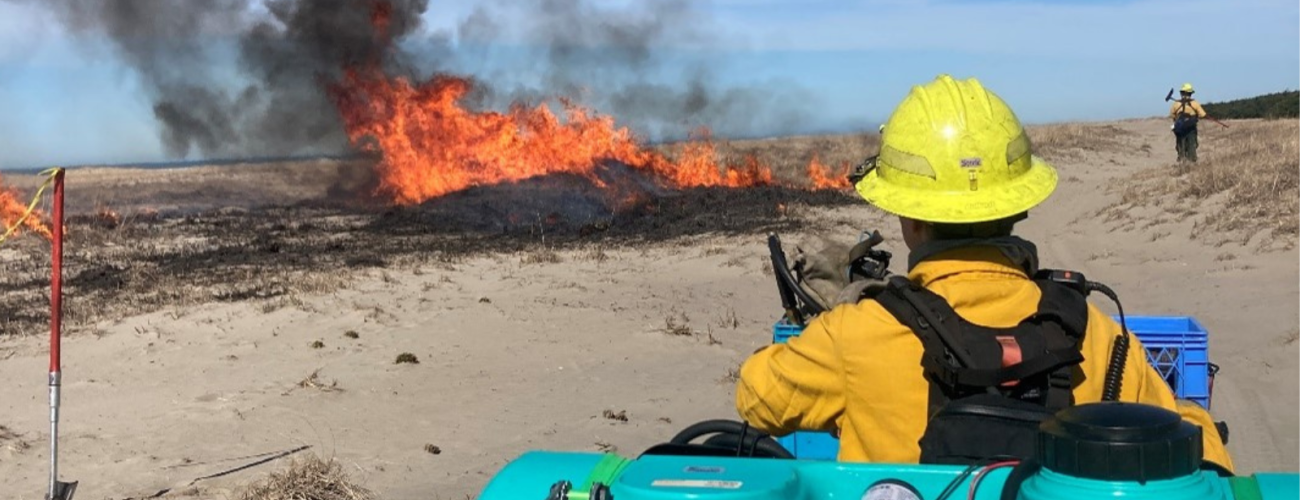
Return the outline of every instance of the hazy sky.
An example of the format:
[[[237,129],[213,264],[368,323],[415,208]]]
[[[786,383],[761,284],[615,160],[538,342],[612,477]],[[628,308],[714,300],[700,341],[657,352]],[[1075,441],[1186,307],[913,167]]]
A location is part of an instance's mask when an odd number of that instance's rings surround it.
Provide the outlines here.
[[[1168,111],[1162,99],[1169,88],[1190,80],[1203,101],[1225,100],[1300,87],[1300,7],[1295,0],[1105,0],[1081,1],[1011,0],[857,0],[697,0],[712,17],[719,38],[704,47],[687,44],[668,48],[687,56],[717,61],[720,79],[739,84],[762,81],[802,88],[808,92],[806,130],[866,128],[884,119],[910,87],[946,72],[958,77],[975,76],[1008,101],[1024,121],[1036,123],[1075,120],[1100,120],[1158,115]],[[0,170],[48,165],[165,160],[148,97],[141,92],[135,75],[115,59],[104,39],[70,37],[51,17],[29,2],[0,1]],[[432,0],[425,29],[452,32],[479,2]],[[466,70],[512,71],[526,76],[533,69],[510,57],[492,61],[474,61]],[[530,42],[525,39],[508,39],[508,28],[501,39],[488,42],[512,47]]]

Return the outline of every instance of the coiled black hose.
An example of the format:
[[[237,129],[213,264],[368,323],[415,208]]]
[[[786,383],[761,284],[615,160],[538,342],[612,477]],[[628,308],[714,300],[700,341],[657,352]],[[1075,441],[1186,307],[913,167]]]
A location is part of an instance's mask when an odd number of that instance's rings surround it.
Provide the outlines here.
[[[1126,320],[1122,305],[1116,293],[1104,284],[1093,282],[1087,282],[1088,291],[1097,291],[1105,295],[1115,303],[1119,312],[1121,331],[1116,337],[1104,381],[1102,396],[1102,401],[1117,401],[1122,390],[1123,382],[1123,373],[1125,369],[1130,343],[1130,333],[1127,328]]]
[[[1123,386],[1123,372],[1125,368],[1128,349],[1129,349],[1129,339],[1127,335],[1122,333],[1118,335],[1115,340],[1111,357],[1106,374],[1102,396],[1102,401],[1117,401]]]

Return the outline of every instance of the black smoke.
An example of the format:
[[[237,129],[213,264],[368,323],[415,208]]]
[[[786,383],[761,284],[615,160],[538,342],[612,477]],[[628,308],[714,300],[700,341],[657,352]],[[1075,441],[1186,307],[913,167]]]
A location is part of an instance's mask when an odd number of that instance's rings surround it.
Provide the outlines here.
[[[347,140],[337,113],[324,93],[325,84],[336,81],[345,67],[376,61],[396,72],[403,71],[401,53],[390,44],[418,30],[429,0],[269,0],[253,3],[243,0],[174,1],[170,0],[45,0],[38,3],[50,9],[74,33],[91,42],[105,36],[110,41],[114,55],[133,69],[152,99],[154,115],[160,126],[160,138],[168,156],[232,157],[269,156],[343,152]],[[380,34],[371,21],[376,14],[387,17],[387,30]]]
[[[422,31],[422,17],[429,8],[429,0],[5,0],[32,2],[49,8],[69,30],[90,40],[105,38],[111,42],[113,55],[131,67],[150,96],[168,156],[216,158],[343,153],[349,149],[341,121],[325,90],[348,67],[378,63],[388,74],[417,78],[448,71],[483,68],[483,74],[472,74],[477,85],[469,105],[500,110],[515,102],[537,103],[560,97],[592,107],[652,139],[681,138],[697,126],[709,126],[722,135],[760,135],[794,131],[806,120],[804,92],[780,85],[729,86],[718,84],[718,64],[698,58],[678,68],[667,47],[702,46],[721,41],[701,2],[685,0],[649,0],[618,8],[598,5],[595,0],[524,0],[483,4],[459,23],[456,34]],[[490,42],[512,37],[522,40],[530,57],[513,57],[493,66]],[[387,19],[376,27],[375,16]]]

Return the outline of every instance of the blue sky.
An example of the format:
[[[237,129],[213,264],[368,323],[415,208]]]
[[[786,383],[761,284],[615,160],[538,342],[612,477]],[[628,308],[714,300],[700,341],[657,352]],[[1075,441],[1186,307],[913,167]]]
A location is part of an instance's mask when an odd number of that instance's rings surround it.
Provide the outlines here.
[[[947,72],[959,77],[975,76],[1008,101],[1024,121],[1032,123],[1153,116],[1166,111],[1162,98],[1169,87],[1193,81],[1203,101],[1223,100],[1300,87],[1300,6],[1293,0],[1141,0],[1137,1],[951,0],[713,0],[707,6],[718,38],[703,47],[686,42],[666,50],[717,63],[719,77],[729,83],[780,82],[807,92],[808,130],[865,128],[884,119],[910,86]],[[107,163],[165,160],[147,96],[141,92],[135,74],[118,62],[104,40],[71,37],[47,14],[30,5],[0,2],[0,170],[58,164]],[[429,31],[453,30],[476,7],[473,0],[434,0],[425,21]],[[490,64],[496,70],[526,74],[535,68],[507,57]],[[528,45],[529,39],[510,39],[508,28],[499,45]],[[633,0],[592,0],[597,3],[626,4]]]

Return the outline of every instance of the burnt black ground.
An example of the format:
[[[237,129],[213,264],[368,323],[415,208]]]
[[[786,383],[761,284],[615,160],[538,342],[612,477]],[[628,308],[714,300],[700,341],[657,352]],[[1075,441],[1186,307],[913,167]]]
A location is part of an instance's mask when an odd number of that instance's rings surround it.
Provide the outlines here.
[[[509,184],[471,188],[416,206],[386,206],[370,201],[307,201],[292,205],[178,211],[112,220],[89,212],[70,215],[65,243],[65,321],[72,331],[84,330],[98,322],[167,308],[208,302],[273,299],[303,292],[324,291],[344,284],[348,270],[409,268],[411,264],[438,262],[451,265],[466,257],[523,252],[544,261],[548,252],[583,247],[630,247],[671,244],[701,235],[758,235],[808,224],[793,207],[860,204],[860,200],[843,192],[811,191],[783,187],[664,189],[618,181],[603,174],[601,188],[581,176],[553,176]],[[0,335],[43,333],[48,324],[49,250],[46,241],[30,235],[10,244],[0,266]]]

